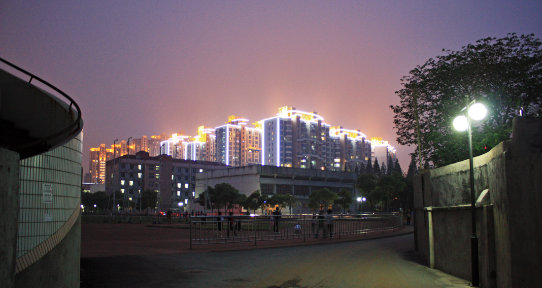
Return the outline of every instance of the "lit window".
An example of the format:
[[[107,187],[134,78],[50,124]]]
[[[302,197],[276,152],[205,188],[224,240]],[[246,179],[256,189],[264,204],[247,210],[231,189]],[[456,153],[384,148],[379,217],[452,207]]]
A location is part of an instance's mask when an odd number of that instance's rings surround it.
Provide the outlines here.
[[[131,179],[129,182],[129,186],[133,186],[133,182]]]
[[[189,188],[189,184],[187,183],[185,183],[185,188],[188,189]]]
[[[193,190],[192,195],[194,198],[195,196],[195,192]]]
[[[142,170],[142,165],[138,165],[138,170]]]
[[[177,196],[180,196],[180,193],[182,192],[178,191],[177,192]]]
[[[121,193],[124,194],[125,190],[126,189],[121,188],[123,189],[120,189]]]
[[[203,171],[203,169],[199,169],[199,172],[202,173]]]
[[[140,178],[142,178],[142,173],[138,173],[138,178],[142,179]]]
[[[125,184],[125,180],[120,180],[120,183],[123,187]]]
[[[182,183],[181,185],[181,183],[177,183],[177,188],[181,188]]]
[[[185,204],[187,204],[188,200],[189,199],[185,199]]]

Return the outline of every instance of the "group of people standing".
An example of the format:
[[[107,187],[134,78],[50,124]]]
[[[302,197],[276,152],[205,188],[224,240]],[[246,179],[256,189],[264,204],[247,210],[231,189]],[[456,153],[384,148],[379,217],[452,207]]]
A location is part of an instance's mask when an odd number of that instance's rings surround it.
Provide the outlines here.
[[[333,238],[334,232],[332,209],[328,209],[326,215],[322,209],[318,214],[313,214],[311,226],[314,238],[318,238],[321,231],[323,239],[328,237]]]

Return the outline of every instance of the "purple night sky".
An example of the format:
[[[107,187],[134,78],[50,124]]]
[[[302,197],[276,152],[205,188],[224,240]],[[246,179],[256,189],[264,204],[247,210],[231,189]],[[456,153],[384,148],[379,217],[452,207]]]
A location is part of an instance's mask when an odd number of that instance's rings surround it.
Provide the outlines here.
[[[17,1],[5,0],[0,2],[0,56],[43,78],[67,93],[81,106],[85,123],[83,168],[88,172],[88,149],[101,143],[112,144],[114,139],[138,138],[144,135],[179,132],[195,136],[198,124],[213,127],[223,124],[231,113],[254,121],[276,115],[278,107],[288,105],[301,110],[318,112],[330,124],[363,131],[368,137],[379,136],[397,148],[401,166],[406,170],[413,147],[402,147],[397,144],[389,105],[399,103],[394,91],[400,89],[400,78],[414,67],[439,54],[443,48],[456,50],[483,37],[504,37],[508,32],[531,33],[542,38],[542,1],[211,1]]]

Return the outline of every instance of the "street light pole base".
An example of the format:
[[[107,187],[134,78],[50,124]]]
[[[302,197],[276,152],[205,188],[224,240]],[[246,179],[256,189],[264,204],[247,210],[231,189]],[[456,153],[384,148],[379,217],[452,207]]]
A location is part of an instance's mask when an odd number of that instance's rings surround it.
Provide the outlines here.
[[[479,271],[478,250],[478,240],[477,236],[474,234],[472,235],[471,236],[471,255],[472,275],[472,279],[471,286],[474,287],[478,287],[479,285]]]

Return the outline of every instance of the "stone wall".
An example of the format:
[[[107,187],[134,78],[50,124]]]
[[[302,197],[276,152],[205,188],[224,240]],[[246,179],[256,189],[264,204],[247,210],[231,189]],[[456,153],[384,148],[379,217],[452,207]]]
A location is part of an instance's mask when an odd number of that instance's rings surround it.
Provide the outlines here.
[[[497,146],[487,153],[474,159],[476,202],[476,220],[479,255],[480,287],[535,287],[542,282],[542,277],[537,271],[542,271],[542,259],[533,255],[542,255],[542,226],[542,213],[538,206],[542,201],[542,120],[536,119],[519,118],[514,120],[512,139]],[[470,249],[471,219],[469,173],[469,164],[467,160],[436,169],[425,171],[423,175],[415,179],[415,239],[417,249],[430,266],[471,281],[471,264]]]

